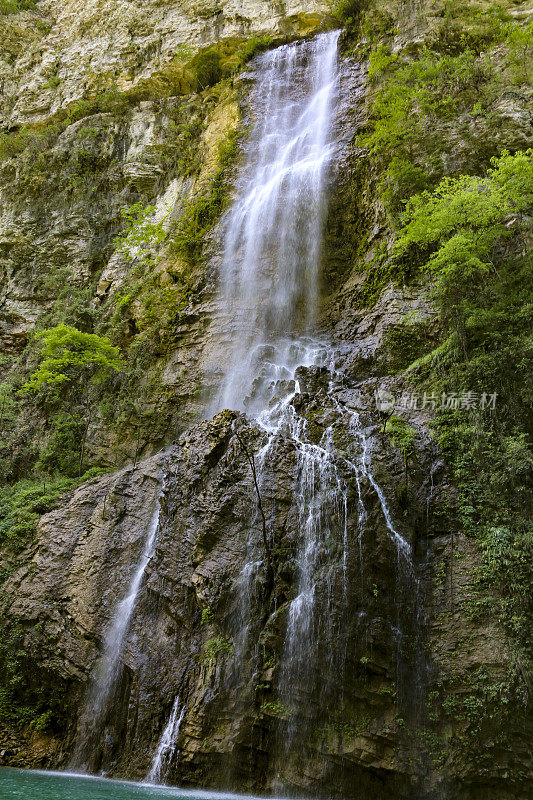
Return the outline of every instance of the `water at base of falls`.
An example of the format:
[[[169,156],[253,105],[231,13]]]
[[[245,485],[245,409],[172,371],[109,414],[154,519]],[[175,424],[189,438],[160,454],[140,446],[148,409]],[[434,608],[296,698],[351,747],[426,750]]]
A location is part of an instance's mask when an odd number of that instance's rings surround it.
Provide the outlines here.
[[[160,800],[181,798],[185,800],[245,800],[245,796],[224,792],[183,789],[175,787],[148,786],[144,784],[126,781],[112,780],[66,773],[0,768],[0,797],[4,800],[151,800],[158,797]]]

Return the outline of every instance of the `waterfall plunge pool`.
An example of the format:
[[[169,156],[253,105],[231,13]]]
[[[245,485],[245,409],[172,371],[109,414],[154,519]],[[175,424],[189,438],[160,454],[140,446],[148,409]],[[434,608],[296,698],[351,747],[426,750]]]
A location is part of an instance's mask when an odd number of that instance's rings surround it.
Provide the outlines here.
[[[185,800],[251,800],[250,796],[239,795],[226,792],[205,791],[167,786],[153,786],[148,784],[114,780],[91,776],[68,773],[0,768],[0,800],[147,800],[181,798]]]

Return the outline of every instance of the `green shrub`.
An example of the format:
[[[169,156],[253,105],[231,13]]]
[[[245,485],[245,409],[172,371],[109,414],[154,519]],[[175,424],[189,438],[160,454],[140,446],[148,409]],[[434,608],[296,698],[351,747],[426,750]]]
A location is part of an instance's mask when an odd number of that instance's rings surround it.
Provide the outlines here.
[[[24,631],[20,625],[6,620],[0,620],[0,720],[3,725],[7,724],[17,728],[28,727],[32,730],[41,731],[49,729],[59,729],[64,722],[60,717],[60,694],[53,692],[42,685],[36,672],[34,662],[29,658],[24,645]]]
[[[81,415],[61,412],[51,421],[51,431],[45,444],[40,451],[37,469],[43,473],[50,474],[58,473],[70,477],[76,477],[79,473],[80,452],[86,427],[86,423]]]
[[[58,87],[61,83],[61,79],[58,75],[54,75],[45,83],[45,87],[47,88],[54,89]]]
[[[202,611],[201,618],[202,624],[210,624],[214,619],[214,614],[211,608],[203,608]]]
[[[291,711],[279,701],[266,701],[261,706],[261,711],[269,716],[273,716],[283,719],[289,718]]]
[[[386,71],[386,76],[376,92],[372,110],[372,118],[369,131],[360,137],[360,142],[367,147],[384,168],[384,178],[381,185],[393,210],[401,209],[401,201],[414,192],[426,187],[431,179],[429,172],[438,176],[442,168],[438,155],[447,144],[438,131],[438,121],[450,119],[466,105],[470,108],[479,96],[477,86],[489,80],[490,75],[486,64],[481,62],[473,51],[467,49],[456,56],[440,55],[426,48],[415,61],[405,63],[390,55],[384,45],[377,45],[370,57],[371,76],[376,78]],[[428,171],[428,154],[430,158]]]
[[[0,160],[4,160],[15,157],[26,150],[31,146],[35,147],[43,137],[36,133],[32,132],[28,129],[24,128],[17,132],[0,134]]]
[[[125,93],[120,93],[116,86],[101,92],[94,99],[82,99],[61,110],[42,126],[24,126],[19,130],[15,132],[0,134],[0,161],[15,157],[23,153],[30,159],[35,154],[47,152],[57,138],[69,125],[80,120],[98,113],[110,113],[118,116],[126,113],[135,103],[135,99],[130,97]],[[52,78],[48,83],[56,85],[56,78]]]
[[[204,119],[200,116],[187,118],[179,122],[171,122],[166,131],[166,138],[168,145],[172,152],[171,159],[171,164],[180,175],[186,176],[193,175],[198,169],[201,163],[202,149],[200,143],[201,135],[204,129]]]
[[[25,479],[13,485],[0,487],[0,542],[16,549],[25,545],[35,533],[37,522],[41,516],[56,507],[63,495],[78,483],[80,479],[74,480],[64,477],[59,477],[46,480]]]
[[[206,642],[202,656],[202,661],[207,664],[212,664],[219,660],[219,658],[233,655],[234,651],[234,647],[232,643],[226,639],[220,636],[218,636],[211,639]]]
[[[6,15],[16,13],[23,10],[33,10],[37,8],[37,3],[33,0],[0,0],[0,15]]]
[[[475,326],[483,311],[477,307],[478,292],[484,284],[499,283],[499,276],[495,266],[496,254],[505,252],[506,243],[514,240],[519,246],[528,222],[524,215],[533,208],[533,149],[511,155],[507,152],[498,159],[492,159],[492,167],[485,178],[462,176],[456,179],[445,178],[433,193],[425,192],[412,198],[407,205],[404,225],[399,233],[395,246],[396,257],[403,257],[409,252],[420,262],[425,262],[423,268],[431,274],[433,281],[433,294],[440,306],[444,317],[462,338],[468,337],[467,327]],[[512,246],[508,252],[511,259],[514,254]]]
[[[444,173],[445,156],[450,150],[449,132],[454,128],[448,123],[462,115],[488,116],[502,90],[515,80],[522,83],[529,81],[529,66],[533,49],[533,23],[522,25],[496,2],[488,8],[476,9],[468,4],[448,3],[443,22],[434,40],[413,58],[404,55],[393,55],[387,38],[393,33],[389,23],[377,31],[373,16],[367,19],[364,33],[373,43],[369,56],[369,77],[376,85],[371,117],[367,131],[359,136],[360,143],[368,148],[383,174],[378,187],[393,218],[400,213],[405,202],[412,194],[434,187]],[[470,160],[477,159],[485,168],[491,155],[497,154],[484,144],[471,141],[475,151]],[[499,44],[498,69],[490,49]]]
[[[237,64],[236,69],[240,68],[259,53],[268,49],[272,43],[272,37],[266,33],[265,35],[259,36],[252,35],[239,49],[237,55]]]
[[[168,217],[168,212],[164,218],[156,220],[156,208],[150,205],[146,206],[140,201],[121,212],[125,222],[124,230],[116,237],[114,244],[117,250],[123,254],[128,260],[138,262],[146,266],[155,266],[158,256],[158,250],[159,246],[166,236],[166,232],[163,224]]]
[[[357,18],[361,8],[361,4],[360,0],[336,0],[331,11],[343,25],[348,25]]]
[[[480,8],[468,3],[458,3],[453,0],[447,0],[444,11],[444,21],[433,46],[444,52],[456,54],[468,47],[478,54],[489,47],[505,40],[514,19],[504,7],[498,2],[494,3],[487,7]]]
[[[194,74],[194,83],[197,91],[201,91],[214,85],[220,81],[223,76],[223,72],[220,61],[220,53],[215,49],[209,49],[200,53],[192,60],[191,64]]]
[[[42,342],[39,366],[24,385],[24,391],[33,392],[47,391],[56,395],[73,387],[82,393],[89,384],[101,384],[114,372],[119,371],[122,367],[122,360],[119,352],[106,337],[82,332],[68,325],[61,324],[36,334],[36,338]]]
[[[385,430],[392,442],[393,446],[401,452],[405,462],[414,455],[415,451],[416,430],[400,417],[393,415],[386,422]]]
[[[443,180],[434,192],[425,192],[410,199],[396,243],[394,256],[429,274],[433,297],[440,312],[443,330],[441,344],[410,367],[411,380],[438,396],[442,392],[468,395],[474,399],[472,405],[440,412],[435,421],[437,444],[451,466],[459,494],[456,512],[463,530],[480,544],[480,562],[473,584],[475,614],[489,612],[507,627],[519,662],[525,664],[531,600],[529,567],[533,546],[530,476],[533,472],[533,455],[529,440],[533,366],[531,281],[533,261],[527,247],[533,203],[533,151],[501,154],[484,177],[466,175]],[[482,398],[494,398],[495,410],[483,409]]]

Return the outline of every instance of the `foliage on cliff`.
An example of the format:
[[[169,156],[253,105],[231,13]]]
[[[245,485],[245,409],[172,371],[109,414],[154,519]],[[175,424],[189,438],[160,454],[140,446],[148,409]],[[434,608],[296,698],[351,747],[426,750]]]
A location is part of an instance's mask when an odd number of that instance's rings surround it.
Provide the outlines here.
[[[531,373],[530,223],[532,186],[531,155],[502,123],[502,108],[519,102],[530,79],[531,25],[516,20],[511,4],[435,3],[443,12],[428,30],[414,14],[422,35],[403,34],[398,3],[341,1],[334,8],[360,61],[368,59],[368,120],[355,145],[368,173],[352,191],[367,195],[364,221],[347,250],[349,260],[357,250],[367,276],[363,285],[364,302],[375,301],[388,281],[423,280],[441,314],[437,349],[413,326],[403,326],[404,359],[394,357],[394,372],[433,393],[498,394],[495,412],[456,408],[437,416],[434,435],[450,466],[460,493],[457,509],[447,509],[450,527],[457,512],[461,529],[480,547],[469,614],[499,622],[508,630],[515,672],[496,681],[482,670],[471,677],[472,693],[446,696],[447,725],[471,725],[460,746],[483,748],[482,721],[489,740],[498,724],[524,703],[524,674],[527,668],[531,490],[531,392],[524,377]],[[6,356],[0,393],[1,478],[7,482],[0,492],[0,544],[5,561],[0,580],[13,568],[21,548],[31,540],[39,515],[54,507],[83,471],[83,450],[89,420],[98,419],[99,448],[111,462],[136,458],[145,448],[161,446],[183,420],[172,387],[162,386],[161,375],[185,328],[198,325],[192,302],[204,278],[206,246],[211,229],[227,205],[229,172],[239,149],[235,133],[224,134],[207,179],[202,170],[206,157],[205,136],[219,97],[245,63],[273,41],[268,35],[211,46],[195,54],[182,46],[163,81],[160,74],[131,91],[120,91],[114,83],[61,108],[45,124],[23,126],[0,136],[3,177],[10,198],[19,193],[25,205],[54,222],[70,208],[77,225],[87,215],[87,225],[98,227],[100,239],[81,279],[71,273],[68,250],[53,252],[53,267],[46,275],[37,268],[32,290],[43,298],[42,330],[19,357]],[[0,675],[8,689],[0,698],[0,716],[13,723],[42,727],[50,722],[49,707],[39,696],[24,697],[18,688],[24,677],[21,632],[6,628],[0,639]],[[141,101],[151,101],[156,134],[142,165],[152,173],[128,180],[117,165]],[[156,200],[164,188],[159,174],[192,188],[174,221],[157,215]],[[417,446],[415,431],[401,419],[393,416],[384,430],[405,461],[405,481]],[[116,292],[97,284],[112,254],[126,264],[126,277]],[[210,665],[229,652],[229,643],[219,637],[208,640],[203,660]],[[374,226],[380,244],[371,253],[366,236]],[[89,418],[86,383],[95,380]],[[62,79],[51,74],[46,88],[57,90]],[[109,216],[94,218],[94,210],[110,205]],[[18,264],[26,263],[26,242],[14,244],[22,249]],[[266,702],[265,710],[283,717],[275,703]],[[168,95],[188,92],[186,103]],[[53,388],[73,390],[63,399]],[[5,0],[8,11],[24,4]],[[187,384],[184,390],[192,395],[199,387]],[[46,349],[38,366],[40,341]]]
[[[483,10],[472,4],[445,3],[442,23],[433,36],[414,56],[393,51],[391,44],[398,30],[385,24],[380,31],[373,30],[372,46],[369,53],[369,77],[375,85],[369,126],[361,139],[379,165],[382,172],[379,182],[383,198],[392,214],[397,215],[410,195],[433,186],[444,174],[461,169],[474,170],[487,166],[490,157],[498,155],[498,137],[491,134],[491,125],[498,125],[498,105],[506,92],[517,91],[530,81],[528,66],[533,50],[533,23],[519,24],[501,3],[493,3]],[[452,159],[449,151],[466,142],[467,149]]]
[[[367,155],[358,210],[372,220],[379,235],[362,239],[359,228],[354,228],[354,245],[363,277],[358,299],[362,308],[372,307],[386,286],[414,283],[428,294],[440,315],[437,336],[426,337],[424,324],[407,319],[385,335],[385,362],[399,383],[438,401],[445,392],[449,407],[434,414],[434,436],[459,493],[456,503],[451,495],[438,523],[467,535],[477,551],[477,564],[468,579],[468,597],[455,612],[453,627],[467,628],[471,619],[481,626],[498,625],[509,666],[505,676],[485,665],[472,675],[462,666],[464,653],[443,654],[436,667],[443,683],[438,689],[449,730],[433,726],[426,736],[432,761],[453,771],[459,761],[466,772],[489,774],[495,758],[491,745],[512,753],[512,729],[518,725],[525,732],[531,669],[531,558],[533,554],[533,531],[531,527],[532,421],[532,261],[533,165],[528,104],[533,37],[533,28],[524,3],[460,3],[426,4],[427,20],[407,18],[393,4],[374,0],[345,15],[344,47],[369,58],[369,86],[366,123],[356,140],[358,158]],[[403,49],[402,22],[424,32],[420,42]],[[513,772],[510,779],[520,781],[524,776]],[[430,711],[436,721],[443,712]],[[460,396],[471,399],[463,405]]]
[[[100,384],[115,371],[121,370],[122,362],[119,352],[105,337],[85,333],[67,325],[59,325],[54,328],[45,330],[37,334],[36,338],[42,341],[43,346],[39,356],[39,365],[22,389],[37,392],[46,388],[57,395],[67,387],[74,388],[79,393],[84,392],[90,383]]]
[[[500,619],[505,623],[522,651],[528,646],[529,592],[528,565],[532,556],[533,534],[531,527],[530,477],[533,472],[533,455],[528,441],[530,436],[533,359],[533,350],[530,333],[533,326],[533,307],[530,289],[533,269],[530,247],[533,206],[533,151],[501,154],[485,177],[465,176],[443,180],[434,192],[414,196],[406,206],[405,223],[396,240],[396,256],[414,258],[430,276],[433,297],[441,311],[444,342],[411,367],[412,378],[437,392],[471,392],[473,410],[453,409],[437,418],[438,441],[454,468],[460,489],[459,513],[465,530],[479,539],[483,560],[478,585],[498,592],[501,599],[495,601]],[[478,411],[476,402],[482,395],[498,397],[494,413]]]

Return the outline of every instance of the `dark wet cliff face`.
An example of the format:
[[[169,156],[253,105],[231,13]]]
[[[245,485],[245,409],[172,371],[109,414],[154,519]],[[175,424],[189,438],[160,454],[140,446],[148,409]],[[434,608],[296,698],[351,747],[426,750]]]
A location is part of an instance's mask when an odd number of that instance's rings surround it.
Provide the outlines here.
[[[346,542],[337,541],[342,519],[329,519],[317,568],[315,613],[310,623],[311,649],[286,655],[288,612],[296,590],[301,531],[298,504],[298,461],[293,440],[282,437],[275,443],[260,491],[272,554],[272,577],[266,573],[260,520],[246,452],[258,451],[265,435],[236,415],[225,412],[187,432],[171,451],[137,468],[79,489],[66,509],[51,514],[42,525],[37,551],[28,568],[10,580],[18,596],[10,610],[28,630],[28,647],[53,682],[60,676],[71,687],[64,706],[72,739],[80,699],[118,593],[123,593],[128,571],[117,566],[135,561],[158,488],[157,473],[163,470],[164,482],[157,545],[127,643],[114,694],[90,752],[90,767],[138,777],[146,774],[176,694],[187,708],[179,736],[180,755],[167,776],[171,781],[274,789],[282,783],[293,790],[320,792],[325,784],[336,794],[348,794],[352,780],[384,783],[389,793],[408,792],[417,771],[407,766],[414,746],[404,738],[397,717],[417,717],[412,683],[423,678],[417,672],[417,602],[411,576],[405,574],[375,490],[363,475],[357,488],[355,472],[347,466],[344,456],[359,457],[350,441],[338,450],[338,470],[347,487]],[[421,555],[425,556],[425,505],[422,494],[417,508]],[[299,400],[299,413],[313,415],[313,402],[304,394]],[[49,546],[50,531],[66,531],[54,549]],[[403,472],[388,453],[386,457],[399,483]],[[366,518],[363,527],[358,523],[360,490]],[[369,444],[381,438],[368,419]],[[397,778],[396,760],[405,763],[406,778]],[[253,548],[252,574],[242,575]],[[284,683],[283,669],[289,674],[290,693]],[[315,437],[324,423],[315,420]],[[412,602],[407,614],[400,606]],[[411,525],[401,525],[408,536]]]
[[[156,29],[143,10],[110,1],[76,25],[77,2],[0,16],[0,26],[10,32],[11,59],[21,99],[6,105],[0,185],[5,204],[1,243],[0,335],[4,354],[0,395],[2,465],[0,692],[0,763],[84,769],[133,779],[155,774],[168,783],[249,791],[368,799],[503,800],[528,797],[525,547],[521,544],[526,464],[522,412],[508,399],[504,415],[461,417],[457,406],[438,414],[441,390],[506,391],[503,360],[519,375],[525,358],[503,321],[502,307],[514,334],[523,321],[502,288],[476,289],[483,312],[456,331],[457,307],[442,306],[428,287],[422,246],[399,258],[394,246],[403,225],[403,199],[436,186],[442,176],[485,175],[493,155],[525,149],[532,142],[527,107],[525,4],[456,10],[441,2],[340,3],[333,20],[324,5],[248,3],[245,17],[228,6],[177,9],[159,2]],[[21,389],[38,363],[40,349],[31,332],[66,322],[85,332],[109,336],[124,358],[123,371],[84,394],[31,396]],[[505,218],[507,235],[493,247],[494,275],[514,286],[505,269],[529,241],[525,215]],[[107,47],[106,5],[117,26],[116,41]],[[172,740],[154,774],[154,761],[165,732]],[[106,474],[77,478],[89,465],[107,469]],[[484,329],[493,305],[500,315]]]
[[[108,705],[87,741],[86,766],[139,779],[146,775],[177,695],[185,711],[177,743],[179,751],[165,774],[170,783],[247,788],[359,797],[359,787],[375,797],[422,797],[434,780],[435,738],[442,725],[428,701],[435,688],[435,665],[429,643],[449,636],[469,638],[474,666],[482,648],[505,663],[494,629],[459,625],[457,611],[471,559],[467,543],[455,535],[453,584],[434,587],[435,571],[450,568],[450,534],[441,528],[441,506],[451,491],[436,451],[420,438],[406,479],[404,462],[388,440],[377,413],[362,410],[371,405],[372,387],[347,376],[332,392],[327,374],[300,370],[303,392],[293,400],[296,413],[308,421],[309,442],[321,442],[328,426],[333,427],[335,476],[313,476],[317,489],[331,493],[324,506],[330,515],[321,529],[313,575],[315,602],[306,637],[287,653],[290,606],[297,593],[302,541],[302,463],[293,440],[281,434],[272,445],[268,464],[261,476],[260,500],[266,518],[272,573],[267,572],[261,519],[248,454],[258,455],[266,434],[236,413],[225,412],[190,429],[169,451],[135,467],[79,488],[65,507],[43,518],[32,559],[9,581],[10,615],[24,628],[28,660],[41,666],[37,680],[60,697],[65,737],[55,763],[68,765],[82,703],[118,596],[125,594],[133,565],[137,563],[163,479],[157,540]],[[408,560],[392,536],[376,486],[382,491],[397,532],[410,546]],[[370,452],[366,476],[360,462],[362,445]],[[360,408],[360,424],[353,430],[353,414]],[[340,480],[345,494],[335,496]]]

